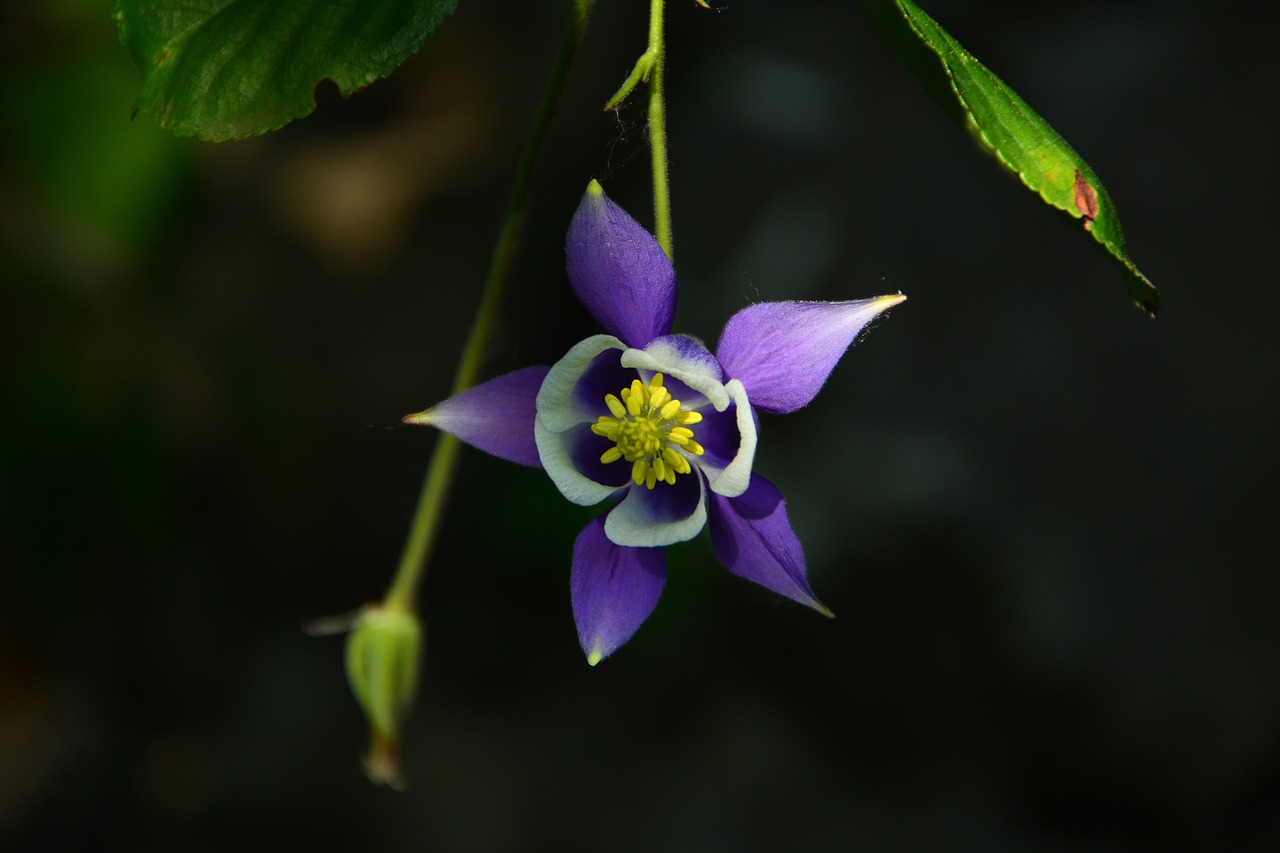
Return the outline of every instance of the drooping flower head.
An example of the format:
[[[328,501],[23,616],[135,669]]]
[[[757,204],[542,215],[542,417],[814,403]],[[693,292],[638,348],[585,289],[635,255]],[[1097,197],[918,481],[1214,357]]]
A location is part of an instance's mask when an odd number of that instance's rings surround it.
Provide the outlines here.
[[[783,302],[754,304],[740,311],[727,322],[714,354],[697,338],[671,332],[676,302],[676,273],[657,241],[592,182],[571,222],[567,240],[567,271],[574,292],[605,331],[577,343],[555,366],[527,368],[499,377],[404,420],[410,423],[430,424],[498,457],[544,469],[564,497],[583,506],[613,499],[617,504],[585,527],[574,544],[570,596],[582,648],[593,666],[627,641],[655,608],[666,579],[665,546],[690,539],[709,526],[716,557],[729,571],[829,615],[808,586],[802,548],[790,526],[780,492],[753,469],[757,443],[757,412],[788,413],[809,404],[860,331],[878,314],[904,300],[902,294],[848,302]]]

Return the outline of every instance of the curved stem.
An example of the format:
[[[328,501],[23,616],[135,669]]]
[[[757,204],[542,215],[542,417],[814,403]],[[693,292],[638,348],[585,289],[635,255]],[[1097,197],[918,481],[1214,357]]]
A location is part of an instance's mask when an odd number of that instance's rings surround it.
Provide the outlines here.
[[[477,380],[522,231],[530,188],[538,155],[545,141],[575,53],[595,0],[575,0],[575,8],[532,129],[524,147],[480,301],[453,383],[452,396],[461,393],[474,385]],[[460,442],[449,434],[441,433],[427,469],[407,540],[396,572],[382,605],[389,609],[411,610],[416,592],[426,574],[432,543],[441,518],[456,467]]]

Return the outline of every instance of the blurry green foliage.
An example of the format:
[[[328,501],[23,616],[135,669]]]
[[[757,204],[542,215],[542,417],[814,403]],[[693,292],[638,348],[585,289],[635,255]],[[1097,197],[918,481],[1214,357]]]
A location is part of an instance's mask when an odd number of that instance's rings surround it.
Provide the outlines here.
[[[343,3],[306,0],[267,4],[253,0],[120,0],[112,16],[119,22],[120,40],[128,47],[142,73],[143,83],[137,106],[175,134],[215,141],[242,138],[274,130],[315,110],[314,89],[323,79],[331,79],[345,97],[390,73],[420,48],[455,8],[457,0],[353,0]]]
[[[21,581],[36,603],[66,602],[65,586],[111,559],[112,542],[134,553],[152,553],[164,540],[172,510],[151,380],[130,370],[136,359],[135,341],[120,340],[110,344],[93,330],[110,325],[111,307],[150,280],[147,271],[170,232],[193,170],[189,146],[148,123],[130,121],[129,105],[137,87],[137,73],[112,39],[108,10],[100,3],[15,4],[0,10],[0,29],[6,33],[0,61],[0,133],[7,142],[0,157],[0,325],[0,393],[7,414],[0,421],[0,439],[9,450],[0,461],[0,557],[28,567]]]
[[[146,122],[131,122],[128,106],[137,91],[137,72],[109,39],[111,23],[99,4],[63,3],[12,8],[4,16],[9,27],[29,35],[29,40],[17,41],[0,62],[0,96],[7,107],[0,114],[0,131],[9,143],[2,165],[16,190],[6,202],[6,267],[16,257],[25,258],[25,267],[53,271],[55,276],[84,276],[96,282],[136,262],[153,244],[183,192],[191,173],[190,148]]]

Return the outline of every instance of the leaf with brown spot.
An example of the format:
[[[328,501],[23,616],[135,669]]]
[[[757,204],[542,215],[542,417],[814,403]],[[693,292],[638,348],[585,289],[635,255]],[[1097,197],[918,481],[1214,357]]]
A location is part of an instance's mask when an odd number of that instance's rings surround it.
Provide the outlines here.
[[[1129,257],[1115,206],[1096,174],[1060,135],[1017,94],[972,55],[911,0],[863,0],[887,40],[949,114],[974,135],[980,145],[1047,203],[1075,219],[1084,219],[1085,229],[1109,254],[1124,276],[1133,304],[1154,317],[1160,306],[1160,293]]]

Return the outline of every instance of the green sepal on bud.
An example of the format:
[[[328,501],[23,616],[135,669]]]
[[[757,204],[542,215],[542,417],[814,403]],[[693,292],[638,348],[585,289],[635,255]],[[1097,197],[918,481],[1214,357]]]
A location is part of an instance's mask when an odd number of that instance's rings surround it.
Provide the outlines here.
[[[401,726],[411,708],[416,691],[423,640],[423,631],[416,614],[401,608],[369,605],[359,612],[348,636],[346,648],[346,667],[349,683],[370,724],[371,732],[371,747],[365,761],[366,771],[373,780],[397,788],[402,787],[399,771],[399,754]]]

